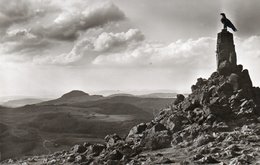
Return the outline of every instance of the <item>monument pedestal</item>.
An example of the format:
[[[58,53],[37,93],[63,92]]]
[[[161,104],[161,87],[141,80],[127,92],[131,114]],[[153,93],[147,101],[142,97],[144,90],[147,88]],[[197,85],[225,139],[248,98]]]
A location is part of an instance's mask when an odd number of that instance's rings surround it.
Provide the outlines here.
[[[229,32],[225,29],[223,29],[219,34],[218,32],[217,41],[217,48],[216,52],[217,60],[217,70],[220,74],[224,75],[228,75],[230,74],[237,69],[237,60],[233,38],[233,34]]]

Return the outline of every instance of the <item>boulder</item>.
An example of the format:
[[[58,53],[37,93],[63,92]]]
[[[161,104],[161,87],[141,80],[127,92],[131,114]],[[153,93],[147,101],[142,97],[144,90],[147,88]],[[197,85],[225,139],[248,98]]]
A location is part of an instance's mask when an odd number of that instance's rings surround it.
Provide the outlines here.
[[[74,162],[75,160],[75,156],[74,155],[70,155],[67,159],[68,162]]]
[[[196,154],[191,158],[196,161],[197,160],[202,159],[204,156],[201,154]]]
[[[196,84],[197,87],[202,87],[203,85],[207,84],[207,80],[202,78],[198,78]]]
[[[150,150],[154,150],[164,148],[170,147],[171,146],[171,142],[172,138],[168,131],[164,130],[166,131],[164,131],[149,133],[148,134],[143,140],[142,138],[141,144],[144,145],[145,148]]]
[[[209,79],[212,80],[216,79],[221,75],[217,72],[213,72],[210,77]],[[213,84],[211,85],[215,85],[217,84]]]
[[[72,147],[72,152],[75,153],[82,153],[86,151],[88,149],[82,145],[76,145]]]
[[[87,158],[83,155],[79,155],[75,157],[75,162],[77,163],[81,163],[85,161],[86,159]]]
[[[132,156],[133,155],[137,154],[134,149],[132,149],[130,145],[126,144],[123,145],[123,146],[119,148],[119,150],[122,154],[127,156],[128,157]]]
[[[183,124],[182,122],[188,119],[183,116],[177,114],[173,114],[175,115],[172,115],[167,118],[166,119],[161,121],[161,125],[162,123],[165,127],[165,131],[167,129],[173,133],[177,131],[181,130]]]
[[[192,103],[192,101],[190,101],[187,97],[181,104],[182,110],[185,111],[191,111],[200,106],[199,105],[197,102]]]
[[[236,73],[239,73],[243,71],[243,65],[239,64],[240,65],[237,65]]]
[[[119,160],[123,158],[123,154],[117,150],[114,150],[108,154],[105,159],[108,160]]]
[[[168,129],[163,125],[164,124],[158,123],[156,124],[151,128],[152,132],[155,132],[153,133],[158,132],[163,131]]]
[[[246,69],[244,70],[243,70],[241,74],[240,83],[241,87],[246,89],[254,87],[253,86],[251,79],[249,75],[249,73],[247,69]]]
[[[212,85],[208,90],[208,92],[210,97],[215,97],[216,93],[217,93],[217,89],[216,85]]]
[[[90,153],[91,153],[96,156],[100,154],[106,147],[102,144],[95,144],[90,146],[89,145],[89,149]]]
[[[192,85],[191,88],[192,93],[193,92],[197,89],[199,88],[195,85]]]
[[[164,156],[160,157],[155,161],[152,163],[157,164],[172,164],[176,162],[166,157],[162,157]]]
[[[214,141],[214,137],[210,136],[212,135],[207,134],[206,135],[202,135],[200,136],[196,139],[195,139],[194,143],[196,144],[193,144],[197,147],[199,147],[209,143],[210,142]]]
[[[219,163],[221,162],[217,160],[211,156],[206,156],[198,160],[199,163],[206,164],[214,164]]]
[[[231,84],[227,82],[224,83],[219,87],[217,91],[219,95],[224,95],[231,96],[233,93],[233,88]]]
[[[88,147],[92,144],[88,142],[84,142],[83,145],[86,149]]]
[[[112,134],[114,135],[107,135],[105,138],[106,143],[107,147],[107,148],[112,146],[116,144],[119,140],[122,140],[121,137],[116,134]]]
[[[185,99],[184,95],[180,94],[177,94],[176,100],[174,101],[174,105],[176,105],[183,101]]]
[[[145,123],[141,123],[138,125],[133,127],[129,132],[128,137],[130,137],[136,134],[140,134],[144,132],[146,130],[147,126]]]
[[[183,140],[181,136],[177,134],[178,135],[173,136],[171,143],[171,146],[174,146],[178,144],[183,141]]]
[[[224,118],[230,117],[229,116],[227,116],[231,114],[231,110],[229,106],[227,105],[211,104],[207,107],[205,107],[205,110],[208,115],[211,114],[217,117]]]

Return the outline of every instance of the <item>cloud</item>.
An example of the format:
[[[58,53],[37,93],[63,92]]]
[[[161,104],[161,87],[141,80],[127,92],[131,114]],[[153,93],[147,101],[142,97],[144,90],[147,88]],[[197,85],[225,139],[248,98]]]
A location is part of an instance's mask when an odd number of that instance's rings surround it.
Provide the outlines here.
[[[43,2],[47,2],[48,1],[32,0],[11,0],[13,1],[5,0],[0,0],[1,5],[0,8],[0,29],[2,33],[6,31],[7,29],[17,25],[18,24],[22,24],[20,25],[27,24],[31,24],[31,22],[42,17],[48,12],[52,11],[53,7],[49,4]]]
[[[115,5],[109,1],[98,1],[94,3],[88,0],[63,1],[57,0],[49,1],[51,0],[11,0],[13,1],[5,0],[0,0],[1,5],[0,8],[0,29],[4,31],[13,26],[19,26],[30,27],[33,33],[46,36],[52,38],[60,39],[60,40],[73,38],[77,37],[77,33],[84,30],[95,27],[104,25],[104,24],[115,21],[123,20],[125,17],[124,13]],[[28,24],[27,26],[24,24]]]
[[[36,34],[48,37],[49,38],[60,40],[75,40],[79,35],[81,31],[84,31],[89,29],[92,28],[104,25],[110,22],[123,20],[125,17],[124,13],[116,6],[112,3],[110,2],[107,2],[103,3],[99,3],[91,5],[83,9],[73,10],[65,10],[56,17],[50,25],[37,27],[32,30]]]
[[[33,15],[28,8],[28,2],[27,2],[23,0],[16,0],[10,1],[6,0],[2,0],[0,1],[2,5],[0,7],[0,27],[3,28],[9,27],[12,23],[18,22],[20,21],[24,21],[28,19]]]
[[[141,42],[144,40],[144,37],[140,30],[136,29],[129,29],[128,31],[124,32],[115,33],[109,32],[103,32],[100,34],[96,36],[92,37],[87,36],[81,40],[77,41],[72,49],[69,53],[63,53],[57,56],[48,57],[40,59],[40,63],[65,64],[68,64],[73,63],[84,60],[86,63],[90,63],[98,56],[102,53],[108,54],[113,53],[124,51],[126,50],[124,49],[134,48]]]
[[[190,77],[196,78],[196,76],[201,76],[205,77],[209,76],[212,72],[216,70],[216,56],[215,52],[216,48],[216,42],[215,38],[207,37],[204,37],[197,39],[180,40],[167,44],[144,41],[133,49],[128,49],[128,48],[123,51],[106,54],[102,54],[95,58],[92,63],[96,66],[106,68],[116,68],[120,69],[139,68],[140,71],[144,69],[155,68],[158,70],[170,69],[172,74],[184,80],[184,77]],[[236,37],[235,39],[236,51],[238,60],[238,64],[242,64],[244,68],[249,70],[252,79],[255,85],[259,85],[260,75],[259,77],[260,64],[260,46],[259,48],[260,40],[260,36],[252,36],[245,39]]]
[[[78,51],[82,37],[85,33],[94,29],[99,29],[99,33],[104,32],[106,26],[115,26],[118,21],[125,19],[124,13],[115,5],[109,1],[102,1],[94,2],[82,0],[68,1],[64,1],[56,0],[52,1],[48,0],[14,0],[10,1],[6,0],[0,0],[1,4],[6,4],[0,6],[0,56],[12,56],[12,60],[16,61],[15,57],[21,61],[26,61],[30,60],[37,63],[48,63],[52,64],[61,63],[65,64],[70,63],[81,57],[82,53]]]
[[[116,33],[107,33],[105,32],[98,36],[98,37],[94,42],[93,44],[94,50],[99,51],[105,51],[128,44],[132,42],[136,42],[141,41],[144,39],[144,35],[137,29],[130,29],[126,32]]]
[[[214,51],[215,43],[215,39],[207,37],[203,37],[196,40],[190,39],[185,41],[179,40],[175,42],[168,44],[149,42],[145,41],[134,49],[129,49],[125,51],[107,55],[101,55],[96,58],[92,63],[96,65],[115,66],[148,66],[152,65],[155,67],[177,67],[175,66],[183,67],[184,65],[187,67],[195,67],[199,68],[203,65],[208,68],[208,63],[204,62],[212,59],[212,55],[214,58]]]
[[[12,54],[12,53],[26,56],[35,55],[39,55],[37,54],[41,51],[44,51],[44,49],[49,47],[50,45],[50,43],[48,42],[43,38],[36,36],[26,29],[14,29],[16,30],[7,31],[5,36],[2,39],[1,50],[2,54]]]
[[[4,29],[5,34],[0,38],[1,55],[8,55],[25,56],[25,62],[29,59],[36,63],[43,64],[60,64],[65,65],[86,63],[86,65],[91,63],[95,66],[108,67],[170,67],[175,66],[180,68],[184,65],[193,68],[208,68],[214,64],[214,61],[215,39],[210,37],[204,37],[196,39],[179,40],[174,42],[169,43],[157,42],[146,40],[141,31],[137,29],[129,29],[123,32],[109,29],[105,29],[107,25],[117,26],[116,23],[126,18],[125,14],[115,5],[111,2],[104,2],[100,1],[91,3],[83,0],[71,1],[63,1],[57,0],[53,1],[27,0],[16,0],[10,1],[4,0],[0,0],[5,5],[1,5],[0,10],[0,29]],[[245,54],[249,54],[257,59],[259,49],[256,43],[258,43],[260,37],[257,36],[246,39],[236,39],[241,46],[237,46],[237,50]],[[99,29],[95,35],[88,35],[87,32],[95,29]],[[22,57],[17,58],[22,60]]]
[[[260,64],[259,66],[260,60],[260,46],[259,48],[260,42],[260,36],[252,36],[246,39],[235,38],[236,46],[236,50],[237,54],[238,62],[239,63],[243,65],[245,69],[248,69],[251,76],[252,80],[254,84],[255,85],[259,86],[260,74],[259,76]]]
[[[239,38],[235,38],[235,41],[238,46],[235,48],[241,53],[240,57],[241,56],[244,58],[248,59],[255,58],[259,58],[260,60],[260,49],[259,44],[260,46],[260,36],[252,36],[248,38],[243,40]]]

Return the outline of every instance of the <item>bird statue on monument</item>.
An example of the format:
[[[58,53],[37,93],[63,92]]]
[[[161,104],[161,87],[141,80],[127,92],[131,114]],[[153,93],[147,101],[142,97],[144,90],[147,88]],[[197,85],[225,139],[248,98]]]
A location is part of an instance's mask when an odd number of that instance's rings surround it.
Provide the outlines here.
[[[224,29],[227,29],[227,27],[231,28],[234,32],[237,31],[236,27],[233,25],[231,21],[227,18],[226,17],[224,13],[219,14],[222,15],[221,23],[222,22],[224,26]]]

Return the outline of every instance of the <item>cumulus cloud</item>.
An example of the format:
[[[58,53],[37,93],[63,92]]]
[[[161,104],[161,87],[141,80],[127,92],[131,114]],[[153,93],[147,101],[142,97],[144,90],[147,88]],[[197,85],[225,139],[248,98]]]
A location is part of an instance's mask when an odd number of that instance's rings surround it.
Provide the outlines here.
[[[151,42],[144,40],[138,44],[135,45],[135,47],[127,47],[123,50],[115,52],[109,53],[101,53],[98,57],[93,60],[93,64],[97,65],[112,66],[148,66],[152,64],[154,66],[165,66],[184,65],[188,67],[188,65],[199,67],[212,65],[214,63],[215,65],[215,59],[216,39],[211,37],[202,37],[197,39],[179,40],[168,44],[164,43],[155,42]],[[255,62],[260,60],[260,36],[252,36],[248,38],[243,39],[236,37],[235,40],[237,54],[238,58],[238,62],[243,63],[243,61],[251,61],[253,58]]]
[[[208,63],[204,62],[214,58],[214,52],[213,52],[215,44],[215,39],[206,37],[195,40],[190,39],[185,41],[179,40],[175,42],[168,44],[148,42],[144,42],[138,46],[134,49],[130,49],[125,51],[107,55],[101,55],[96,58],[92,63],[98,65],[115,66],[117,65],[122,66],[148,66],[150,65],[163,67],[168,66],[182,66],[184,65],[188,67],[192,66],[199,67],[201,64],[206,63],[203,65],[207,66]]]
[[[116,33],[107,33],[105,32],[98,36],[98,37],[94,42],[93,44],[94,50],[99,51],[105,51],[128,44],[132,42],[135,42],[142,41],[144,38],[143,34],[137,29],[130,29],[126,32]]]
[[[16,54],[29,56],[33,54],[34,55],[36,55],[41,51],[49,46],[51,44],[44,39],[37,36],[36,36],[26,29],[14,29],[16,30],[7,31],[6,35],[2,38],[1,51],[4,54],[10,54],[14,53]]]
[[[75,40],[78,36],[81,31],[87,30],[91,28],[101,26],[112,21],[118,21],[124,19],[125,17],[124,13],[116,6],[112,3],[108,2],[104,3],[99,3],[91,5],[83,9],[79,10],[66,10],[59,14],[53,21],[54,22],[49,25],[45,26],[41,26],[33,29],[33,32],[39,35],[42,35],[47,37],[50,38],[61,40]]]
[[[88,1],[71,1],[69,4],[70,8],[65,6],[69,2],[64,2],[54,3],[60,0],[51,1],[47,0],[43,1],[37,0],[0,0],[1,5],[0,8],[0,28],[5,30],[13,25],[21,24],[23,26],[25,22],[31,25],[34,33],[42,33],[42,30],[46,30],[44,34],[47,36],[59,39],[66,39],[70,37],[76,36],[78,31],[85,30],[98,26],[100,26],[112,21],[118,21],[124,19],[125,17],[124,13],[115,5],[111,2],[106,1],[104,2],[91,3]],[[77,4],[85,7],[73,8]],[[35,27],[35,22],[42,24]]]
[[[144,41],[133,49],[126,49],[123,51],[106,54],[102,54],[95,58],[92,63],[96,66],[102,67],[113,68],[127,69],[128,68],[139,68],[141,71],[145,68],[171,69],[172,74],[182,79],[185,77],[190,77],[197,78],[193,75],[202,76],[209,76],[212,72],[216,70],[216,56],[215,52],[216,48],[216,42],[215,38],[207,37],[203,37],[198,39],[180,40],[167,44],[150,42]],[[258,71],[260,70],[260,46],[259,48],[260,40],[260,36],[252,36],[245,39],[235,37],[235,41],[238,63],[243,65],[247,69],[250,71],[251,78],[256,85],[260,78]],[[186,76],[179,76],[184,75]]]
[[[31,59],[35,62],[56,64],[54,63],[64,63],[62,64],[70,63],[79,59],[82,55],[81,51],[77,50],[87,41],[83,41],[81,36],[92,29],[100,29],[104,31],[103,27],[110,25],[113,26],[117,22],[124,19],[125,17],[124,13],[115,5],[111,2],[107,1],[100,1],[94,2],[82,0],[68,1],[64,1],[56,0],[52,1],[48,0],[14,0],[10,1],[6,0],[0,0],[1,4],[5,4],[0,6],[0,48],[1,46],[0,56],[8,55],[12,55],[14,60],[16,55],[20,62],[23,54],[25,62],[26,60]]]
[[[47,57],[44,59],[40,59],[41,63],[63,64],[67,64],[76,62],[80,60],[84,60],[88,63],[92,62],[96,57],[100,55],[100,53],[107,54],[115,53],[119,52],[124,51],[127,49],[132,49],[136,48],[136,46],[144,40],[144,35],[137,29],[129,29],[128,31],[124,32],[115,33],[109,32],[103,32],[97,36],[95,37],[88,37],[84,38],[81,40],[77,41],[72,49],[69,53],[63,53],[57,56],[53,57]]]

